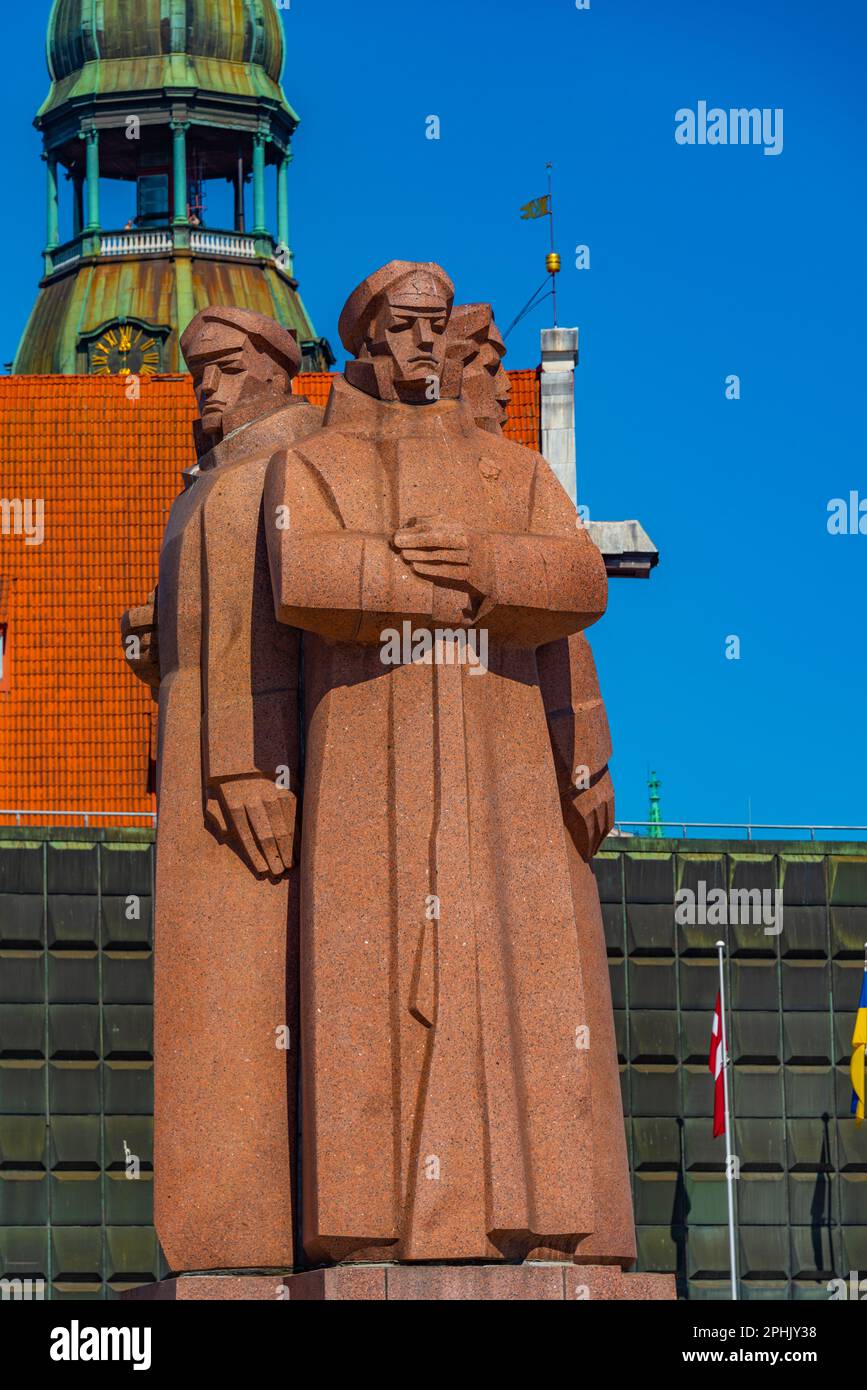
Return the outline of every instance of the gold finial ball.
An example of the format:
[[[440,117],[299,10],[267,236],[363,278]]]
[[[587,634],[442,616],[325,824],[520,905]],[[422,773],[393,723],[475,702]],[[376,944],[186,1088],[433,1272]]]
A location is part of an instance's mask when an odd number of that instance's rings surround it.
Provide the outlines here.
[[[546,257],[546,265],[547,271],[551,274],[555,274],[559,272],[561,268],[561,259],[558,253],[554,252],[550,252]]]

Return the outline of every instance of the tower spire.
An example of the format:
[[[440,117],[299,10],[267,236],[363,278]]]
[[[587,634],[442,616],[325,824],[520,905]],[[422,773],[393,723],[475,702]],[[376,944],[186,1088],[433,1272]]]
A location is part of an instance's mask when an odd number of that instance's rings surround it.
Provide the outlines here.
[[[45,274],[13,367],[18,374],[154,375],[184,370],[179,337],[198,308],[228,302],[272,316],[298,337],[306,369],[326,369],[334,360],[326,340],[317,338],[298,292],[288,245],[291,143],[299,120],[282,91],[284,33],[276,0],[244,0],[243,7],[220,0],[172,0],[169,23],[153,23],[159,0],[119,7],[55,0],[48,27],[49,94],[36,116],[46,163]],[[108,180],[126,191],[126,208],[115,225],[106,225],[99,187]],[[268,166],[276,169],[277,197],[272,208],[267,193]],[[71,182],[72,196],[63,196],[64,172]],[[250,207],[245,214],[245,191],[252,180]],[[247,23],[236,22],[242,7]]]

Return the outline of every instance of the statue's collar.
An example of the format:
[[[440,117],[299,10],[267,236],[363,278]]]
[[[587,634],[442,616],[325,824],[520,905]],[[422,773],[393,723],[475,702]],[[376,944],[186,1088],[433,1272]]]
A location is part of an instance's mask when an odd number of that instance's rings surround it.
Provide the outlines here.
[[[334,380],[325,414],[324,425],[336,428],[347,434],[361,434],[382,437],[441,435],[444,429],[464,433],[475,428],[473,417],[466,402],[461,399],[443,399],[424,404],[384,401],[350,385],[340,376]]]
[[[276,415],[307,404],[303,397],[297,397],[280,404],[266,413],[240,425],[228,433],[211,449],[197,460],[196,464],[182,471],[183,484],[187,489],[204,473],[231,464],[255,451],[257,434]]]

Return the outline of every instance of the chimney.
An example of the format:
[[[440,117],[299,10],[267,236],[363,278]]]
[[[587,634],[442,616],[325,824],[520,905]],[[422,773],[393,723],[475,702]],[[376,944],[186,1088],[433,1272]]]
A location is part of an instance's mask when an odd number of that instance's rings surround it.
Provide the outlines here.
[[[541,331],[542,368],[541,379],[541,451],[573,502],[577,504],[577,487],[574,396],[574,375],[578,357],[578,328],[548,328]]]

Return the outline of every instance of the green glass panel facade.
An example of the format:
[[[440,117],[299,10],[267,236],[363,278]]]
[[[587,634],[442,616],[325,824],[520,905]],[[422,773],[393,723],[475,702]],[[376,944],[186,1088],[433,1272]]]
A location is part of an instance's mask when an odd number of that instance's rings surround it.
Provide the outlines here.
[[[125,1289],[165,1274],[152,1225],[153,1164],[152,949],[153,843],[147,832],[2,830],[0,834],[0,1278],[44,1282],[45,1297],[60,1300],[112,1299]]]
[[[858,1132],[850,1115],[849,1054],[867,935],[867,852],[864,845],[675,841],[654,839],[612,840],[595,862],[607,942],[641,1269],[676,1272],[680,1297],[723,1300],[729,1296],[723,1141],[711,1138],[712,1080],[707,1067],[711,1017],[718,986],[716,939],[728,940],[727,980],[733,1091],[741,1293],[744,1300],[826,1299],[828,1280],[867,1268],[867,1125]],[[0,1278],[44,1279],[49,1299],[105,1299],[166,1273],[152,1227],[152,905],[153,849],[150,831],[1,831],[0,836]],[[678,925],[674,894],[685,887],[699,897],[714,890],[782,893],[782,932],[766,932],[762,923]]]

